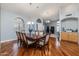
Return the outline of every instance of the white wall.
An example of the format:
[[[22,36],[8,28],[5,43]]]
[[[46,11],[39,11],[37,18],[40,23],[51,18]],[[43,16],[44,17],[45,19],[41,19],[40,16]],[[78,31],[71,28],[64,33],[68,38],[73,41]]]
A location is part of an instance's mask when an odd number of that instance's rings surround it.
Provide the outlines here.
[[[28,28],[27,23],[28,21],[32,21],[36,22],[37,18],[40,18],[38,17],[30,18],[24,15],[21,15],[14,12],[12,12],[5,10],[1,10],[1,41],[9,40],[16,39],[16,31],[15,33],[16,29],[14,27],[16,23],[15,22],[16,17],[18,17],[18,16],[22,18],[25,22],[25,28],[26,34],[28,32]]]
[[[7,40],[16,39],[16,34],[14,26],[15,25],[15,21],[14,21],[17,16],[19,16],[26,20],[26,18],[22,16],[15,13],[10,12],[5,10],[1,10],[1,41]]]
[[[78,18],[78,21],[79,21],[79,5],[76,5],[76,4],[71,4],[64,7],[63,5],[64,8],[62,8],[60,9],[60,20],[66,19],[65,18],[75,17]],[[65,16],[69,14],[73,14],[71,16]],[[79,25],[78,28],[79,28]],[[79,22],[78,23],[79,24]],[[72,25],[74,25],[72,24]],[[73,27],[73,26],[72,26]],[[79,31],[79,30],[78,31]]]

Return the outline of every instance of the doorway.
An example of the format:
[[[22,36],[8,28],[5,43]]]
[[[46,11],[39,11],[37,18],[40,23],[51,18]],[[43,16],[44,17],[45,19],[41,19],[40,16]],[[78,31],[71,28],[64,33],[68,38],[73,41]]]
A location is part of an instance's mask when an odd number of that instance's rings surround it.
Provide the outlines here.
[[[51,26],[50,33],[54,34],[55,29],[54,26]]]

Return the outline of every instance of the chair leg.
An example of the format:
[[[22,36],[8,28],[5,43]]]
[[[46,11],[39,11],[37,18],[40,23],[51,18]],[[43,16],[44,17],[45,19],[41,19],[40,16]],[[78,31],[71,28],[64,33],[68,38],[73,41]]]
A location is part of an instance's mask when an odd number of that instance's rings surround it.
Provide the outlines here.
[[[22,40],[20,40],[20,48],[22,45]]]
[[[20,46],[20,40],[18,38],[17,43],[17,45]]]

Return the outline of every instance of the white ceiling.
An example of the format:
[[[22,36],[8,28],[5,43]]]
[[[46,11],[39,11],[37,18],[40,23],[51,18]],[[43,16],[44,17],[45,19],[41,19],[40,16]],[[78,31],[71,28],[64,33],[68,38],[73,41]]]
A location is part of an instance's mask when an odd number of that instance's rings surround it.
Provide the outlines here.
[[[71,4],[63,4],[49,3],[34,3],[30,5],[29,3],[3,3],[5,4],[1,4],[1,8],[4,10],[10,11],[13,12],[24,15],[28,17],[42,17],[44,19],[50,19],[57,20],[59,17],[59,9],[64,6],[66,6],[67,8],[67,6]],[[39,8],[38,9],[38,7],[39,7]],[[65,7],[64,7],[64,8],[65,8]]]

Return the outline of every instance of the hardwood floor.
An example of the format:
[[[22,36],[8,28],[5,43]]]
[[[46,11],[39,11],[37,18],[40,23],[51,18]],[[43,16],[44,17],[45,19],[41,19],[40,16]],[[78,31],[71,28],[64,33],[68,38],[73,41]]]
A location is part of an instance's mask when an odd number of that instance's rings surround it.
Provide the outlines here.
[[[77,44],[69,42],[63,41],[61,42],[61,46],[58,48],[56,48],[55,39],[54,38],[50,38],[49,40],[49,44],[42,49],[32,48],[30,48],[26,49],[28,48],[18,47],[18,46],[16,42],[14,41],[15,42],[10,42],[2,43],[1,46],[1,53],[0,51],[1,55],[2,56],[6,56],[4,55],[9,56],[79,56],[79,46]]]

